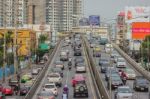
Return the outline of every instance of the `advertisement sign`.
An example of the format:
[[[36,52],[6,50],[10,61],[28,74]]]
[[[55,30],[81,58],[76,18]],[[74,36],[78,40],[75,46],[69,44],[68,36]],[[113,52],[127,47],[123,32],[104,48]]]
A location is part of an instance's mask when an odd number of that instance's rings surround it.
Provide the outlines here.
[[[150,14],[150,7],[140,7],[136,6],[138,7],[125,7],[125,21],[126,23],[139,22],[149,22],[149,17],[148,17]]]
[[[100,26],[100,16],[96,15],[93,15],[89,16],[89,21],[90,25],[95,26]]]
[[[135,22],[133,23],[132,24],[132,39],[141,40],[146,39],[144,38],[148,35],[150,35],[150,22]]]

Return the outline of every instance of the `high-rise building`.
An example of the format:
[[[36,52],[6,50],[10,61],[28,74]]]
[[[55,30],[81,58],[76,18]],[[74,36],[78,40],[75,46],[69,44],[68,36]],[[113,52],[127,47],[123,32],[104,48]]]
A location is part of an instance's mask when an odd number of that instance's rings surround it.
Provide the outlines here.
[[[24,23],[25,25],[27,22],[27,14],[28,0],[0,0],[0,5],[3,5],[1,6],[0,7],[0,26],[3,27],[5,23],[7,27],[14,27],[15,25],[15,19],[17,19],[17,23],[19,27],[22,27]],[[17,11],[17,13],[14,12]]]
[[[73,24],[75,22],[80,19],[81,14],[82,6],[81,8],[82,4],[81,6],[81,0],[46,0],[46,24],[50,24],[55,31],[68,31],[72,30]]]

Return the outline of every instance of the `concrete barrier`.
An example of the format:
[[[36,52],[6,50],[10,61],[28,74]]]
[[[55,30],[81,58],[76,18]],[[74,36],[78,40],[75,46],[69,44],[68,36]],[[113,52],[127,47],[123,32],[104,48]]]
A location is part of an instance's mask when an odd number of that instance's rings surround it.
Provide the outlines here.
[[[105,87],[104,83],[103,83],[101,74],[99,72],[96,67],[96,65],[94,61],[93,55],[91,54],[89,45],[87,41],[84,37],[82,37],[86,47],[87,55],[88,55],[91,66],[91,70],[93,71],[93,75],[95,79],[94,79],[96,83],[98,89],[101,95],[101,98],[104,99],[110,99],[109,95],[106,88]]]
[[[121,55],[127,60],[129,64],[132,64],[130,65],[134,68],[142,75],[148,80],[150,81],[150,72],[149,72],[146,70],[132,59],[132,58],[123,51],[115,44],[114,43],[112,44],[113,46],[120,54]]]
[[[86,47],[85,42],[82,40],[84,48],[85,54],[85,55],[87,58],[88,65],[89,67],[92,80],[93,84],[94,84],[94,88],[96,93],[95,93],[97,97],[97,99],[102,99],[101,95],[99,90],[95,79],[94,76],[92,69],[92,67],[90,63],[90,58],[88,56],[87,50],[85,49]]]

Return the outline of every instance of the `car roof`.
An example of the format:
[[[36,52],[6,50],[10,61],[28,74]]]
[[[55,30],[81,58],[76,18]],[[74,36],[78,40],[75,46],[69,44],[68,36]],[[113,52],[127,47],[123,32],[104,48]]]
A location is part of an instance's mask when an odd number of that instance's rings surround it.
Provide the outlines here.
[[[84,76],[81,74],[75,74],[74,78],[76,81],[80,81],[85,80]]]

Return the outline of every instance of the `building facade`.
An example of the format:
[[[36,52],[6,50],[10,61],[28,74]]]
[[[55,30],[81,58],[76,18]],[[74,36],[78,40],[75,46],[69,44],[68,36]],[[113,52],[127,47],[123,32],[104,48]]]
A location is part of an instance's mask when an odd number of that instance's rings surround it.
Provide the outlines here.
[[[50,24],[52,26],[53,30],[61,32],[59,31],[68,31],[72,30],[73,24],[73,22],[74,24],[76,20],[77,22],[77,18],[79,21],[79,16],[81,16],[81,0],[46,0],[46,24]]]
[[[27,12],[28,4],[28,0],[0,0],[0,6],[1,4],[0,9],[0,27],[5,27],[3,26],[10,27],[14,27],[15,25],[15,20],[17,20],[17,23],[18,27],[22,27],[24,23],[27,23]]]

